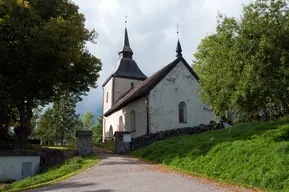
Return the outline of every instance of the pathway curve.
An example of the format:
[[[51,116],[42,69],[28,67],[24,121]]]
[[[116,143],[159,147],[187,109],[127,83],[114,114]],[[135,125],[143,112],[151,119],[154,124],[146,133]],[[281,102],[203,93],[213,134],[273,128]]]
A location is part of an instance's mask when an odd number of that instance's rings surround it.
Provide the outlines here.
[[[245,190],[229,188],[219,188],[216,184],[206,183],[194,178],[190,178],[177,173],[172,173],[164,171],[155,165],[151,165],[136,159],[128,157],[115,155],[116,154],[98,154],[102,159],[102,161],[96,165],[79,174],[68,179],[53,185],[38,189],[32,190],[34,192],[69,192],[73,191],[82,192],[216,192],[245,191]]]

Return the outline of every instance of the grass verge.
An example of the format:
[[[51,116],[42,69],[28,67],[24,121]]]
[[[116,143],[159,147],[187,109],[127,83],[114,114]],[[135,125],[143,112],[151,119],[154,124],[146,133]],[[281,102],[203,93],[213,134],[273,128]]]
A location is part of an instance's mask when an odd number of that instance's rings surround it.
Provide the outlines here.
[[[233,128],[216,131],[212,131],[196,135],[190,135],[178,137],[156,142],[145,148],[134,151],[131,155],[138,157],[147,161],[162,164],[193,175],[209,178],[214,178],[222,182],[227,182],[248,187],[249,186],[276,191],[289,191],[289,120],[281,120],[274,122],[259,122],[234,126]]]
[[[79,157],[74,157],[66,160],[62,163],[53,167],[45,172],[38,175],[33,176],[17,182],[15,182],[10,185],[2,186],[2,189],[0,185],[0,191],[7,191],[11,192],[37,188],[52,184],[54,184],[54,183],[68,178],[79,173],[80,172],[94,165],[100,161],[100,159],[94,156],[81,157],[77,156]]]
[[[60,146],[56,145],[54,146],[42,146],[42,148],[56,149],[61,150],[66,150],[75,149],[75,147],[71,146],[66,145],[68,146],[63,145],[65,146]]]

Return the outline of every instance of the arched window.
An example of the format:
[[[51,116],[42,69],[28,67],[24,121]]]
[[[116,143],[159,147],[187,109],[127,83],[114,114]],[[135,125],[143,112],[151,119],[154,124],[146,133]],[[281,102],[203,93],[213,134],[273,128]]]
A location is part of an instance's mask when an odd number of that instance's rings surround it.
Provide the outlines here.
[[[137,131],[136,130],[136,114],[135,110],[131,110],[130,113],[130,128],[131,132]]]
[[[187,121],[187,110],[185,102],[180,102],[178,107],[179,109],[179,122],[182,123],[186,123]]]
[[[108,137],[110,137],[107,139],[111,139],[113,136],[113,128],[114,127],[110,126],[109,131]]]
[[[131,89],[135,88],[134,87],[134,83],[132,81],[131,83]]]
[[[120,116],[119,119],[119,131],[125,131],[124,127],[123,116]]]
[[[106,102],[108,102],[108,92],[106,92]]]

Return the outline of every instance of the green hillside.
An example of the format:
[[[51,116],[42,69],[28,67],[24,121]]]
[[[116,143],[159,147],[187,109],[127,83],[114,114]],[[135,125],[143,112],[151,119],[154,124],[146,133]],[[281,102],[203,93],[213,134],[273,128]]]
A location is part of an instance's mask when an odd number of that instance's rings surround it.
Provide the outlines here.
[[[145,148],[132,152],[132,155],[148,161],[159,163],[191,173],[195,175],[199,175],[211,178],[216,178],[223,181],[245,185],[249,185],[257,187],[273,189],[277,191],[289,191],[289,120],[282,120],[274,122],[258,122],[250,124],[239,125],[229,129],[208,132],[197,135],[190,135],[178,137],[156,142]]]

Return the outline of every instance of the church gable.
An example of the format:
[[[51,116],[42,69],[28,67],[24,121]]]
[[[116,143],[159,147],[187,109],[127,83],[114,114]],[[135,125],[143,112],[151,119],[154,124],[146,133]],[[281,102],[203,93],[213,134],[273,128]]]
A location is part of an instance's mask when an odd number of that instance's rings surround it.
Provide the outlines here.
[[[212,114],[209,110],[204,110],[203,105],[200,98],[198,93],[200,88],[199,80],[194,77],[194,75],[186,63],[182,59],[180,61],[170,72],[166,74],[158,84],[150,91],[149,99],[150,109],[149,120],[150,118],[150,132],[157,132],[171,129],[180,128],[202,124],[208,123],[212,118]]]

